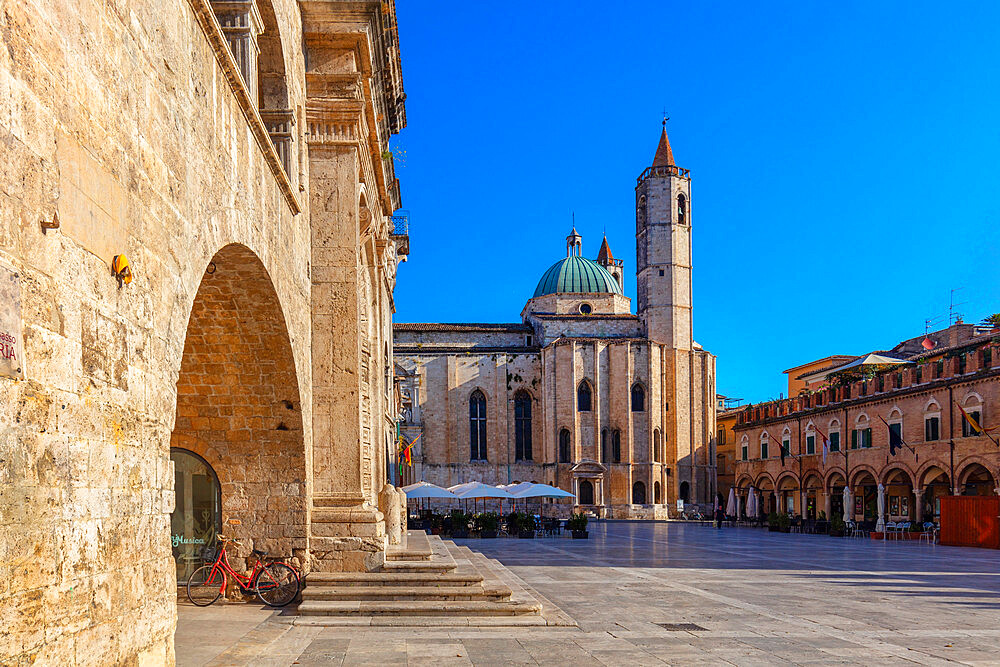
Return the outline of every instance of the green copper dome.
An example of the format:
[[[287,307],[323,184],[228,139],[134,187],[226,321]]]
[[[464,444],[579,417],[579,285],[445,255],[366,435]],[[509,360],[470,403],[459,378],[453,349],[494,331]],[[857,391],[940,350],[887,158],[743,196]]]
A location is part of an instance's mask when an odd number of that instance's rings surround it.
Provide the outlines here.
[[[541,278],[534,293],[533,298],[548,294],[561,293],[612,293],[623,294],[615,278],[601,265],[591,260],[578,255],[572,255],[558,261],[547,270]]]

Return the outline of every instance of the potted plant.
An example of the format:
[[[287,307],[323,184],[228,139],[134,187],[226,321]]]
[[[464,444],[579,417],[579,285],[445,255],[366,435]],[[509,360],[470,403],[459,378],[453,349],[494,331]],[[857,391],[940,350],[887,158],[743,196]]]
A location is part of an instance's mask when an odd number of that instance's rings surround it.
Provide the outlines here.
[[[500,522],[499,517],[495,512],[484,512],[475,515],[473,520],[475,529],[478,533],[480,538],[496,538]]]
[[[440,535],[442,531],[442,527],[443,521],[442,517],[438,514],[434,513],[435,514],[431,514],[428,520],[431,534],[434,535]]]
[[[588,539],[589,535],[587,530],[588,518],[586,514],[582,513],[573,513],[567,523],[567,527],[572,533],[573,539]]]
[[[778,514],[774,512],[770,512],[767,517],[768,528],[769,532],[778,532],[780,529],[779,523]]]
[[[830,526],[829,535],[835,537],[843,537],[845,532],[845,523],[840,515],[834,515],[830,522]]]
[[[535,536],[535,530],[536,528],[534,516],[526,513],[518,513],[517,525],[518,529],[518,537],[525,539],[533,539]]]
[[[786,513],[783,512],[778,515],[778,525],[779,531],[785,533],[789,533],[791,525],[791,520],[790,516]]]
[[[451,517],[451,537],[458,539],[467,539],[469,535],[470,516],[461,510],[452,510]]]

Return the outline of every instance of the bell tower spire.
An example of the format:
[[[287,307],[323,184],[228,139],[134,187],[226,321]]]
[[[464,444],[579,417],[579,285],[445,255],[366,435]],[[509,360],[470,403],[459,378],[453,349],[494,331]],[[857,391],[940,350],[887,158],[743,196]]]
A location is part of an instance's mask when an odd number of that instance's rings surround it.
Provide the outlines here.
[[[692,350],[691,231],[690,200],[691,180],[689,170],[678,167],[675,162],[666,129],[668,117],[664,116],[660,138],[651,166],[645,169],[636,181],[637,313],[645,324],[648,337],[652,340],[678,350]]]

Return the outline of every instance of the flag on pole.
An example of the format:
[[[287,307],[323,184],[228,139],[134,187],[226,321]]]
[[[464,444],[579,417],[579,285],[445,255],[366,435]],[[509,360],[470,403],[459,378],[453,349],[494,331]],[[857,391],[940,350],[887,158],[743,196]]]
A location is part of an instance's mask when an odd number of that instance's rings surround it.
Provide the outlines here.
[[[889,449],[890,456],[895,456],[897,450],[905,446],[907,448],[916,455],[915,450],[907,444],[905,442],[902,438],[901,434],[898,430],[894,430],[883,417],[879,415],[880,420],[886,425],[888,431]]]
[[[981,426],[975,418],[970,414],[960,405],[955,401],[964,418],[968,423],[972,429],[974,435],[985,435],[1000,448],[1000,443],[992,436],[988,434],[991,432],[997,430],[998,427],[987,429]]]
[[[829,439],[819,428],[814,425],[813,427],[822,439],[822,460],[825,468],[826,463],[827,455],[829,451]]]
[[[786,450],[782,441],[780,440],[776,440],[766,431],[763,432],[768,436],[768,441],[774,440],[778,443],[779,449],[781,464],[784,467],[786,456]],[[787,453],[790,454],[790,451]]]

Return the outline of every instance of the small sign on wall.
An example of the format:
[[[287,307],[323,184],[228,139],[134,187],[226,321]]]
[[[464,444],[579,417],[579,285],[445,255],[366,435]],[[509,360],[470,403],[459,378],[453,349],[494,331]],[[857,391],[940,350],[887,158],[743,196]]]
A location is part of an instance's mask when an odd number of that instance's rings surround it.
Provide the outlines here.
[[[4,267],[0,266],[0,376],[20,379],[24,379],[24,358],[22,340],[22,330],[19,274]]]
[[[685,503],[683,499],[679,499],[676,501],[677,509],[680,513],[684,511]]]

